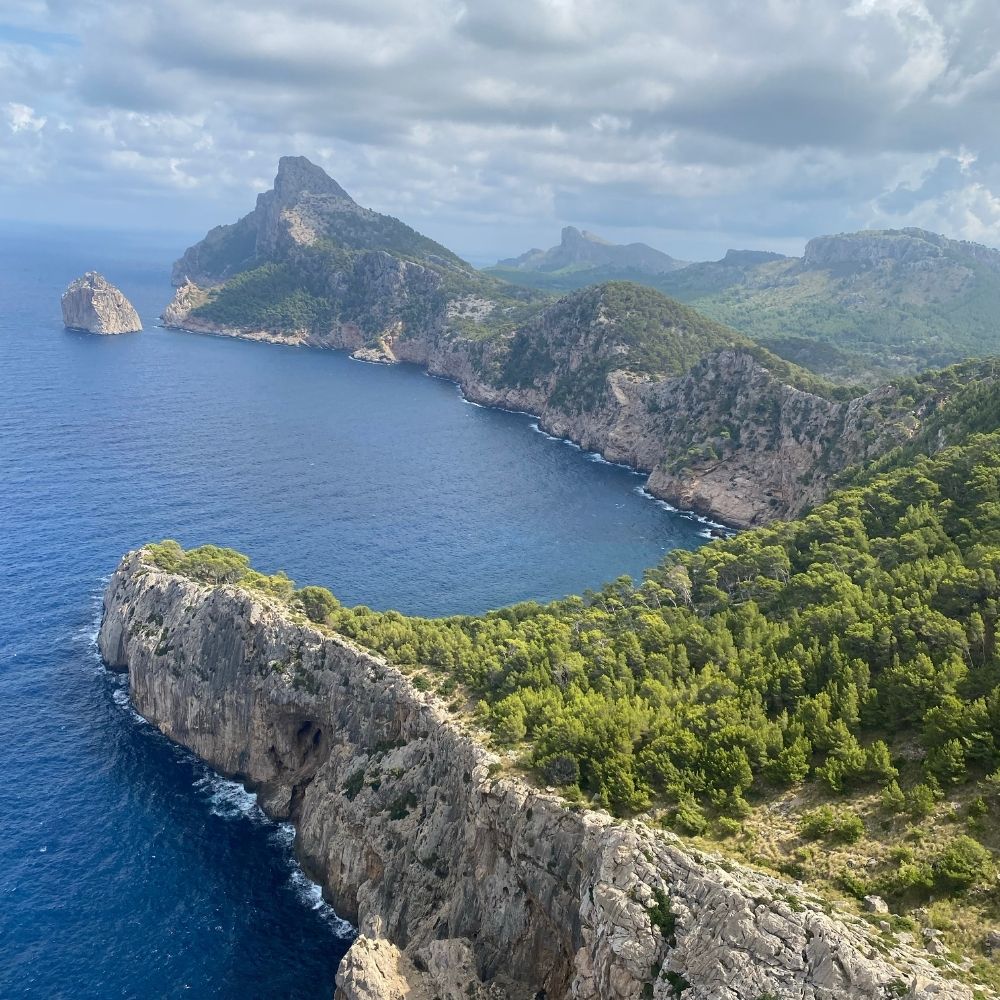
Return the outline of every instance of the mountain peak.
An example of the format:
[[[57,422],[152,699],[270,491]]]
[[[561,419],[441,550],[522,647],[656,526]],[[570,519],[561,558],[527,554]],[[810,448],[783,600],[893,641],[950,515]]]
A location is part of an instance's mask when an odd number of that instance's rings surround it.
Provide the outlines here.
[[[188,279],[198,286],[218,285],[235,275],[267,263],[286,262],[296,257],[303,248],[320,244],[347,252],[379,251],[466,270],[469,266],[451,251],[394,218],[360,206],[326,171],[303,156],[282,156],[272,189],[258,194],[255,208],[233,224],[216,227],[202,240],[187,249],[174,266],[173,283],[180,288]]]
[[[342,187],[321,168],[303,156],[282,156],[279,161],[273,189],[277,199],[284,202],[305,194],[335,197],[354,204],[353,200]]]
[[[622,245],[614,244],[591,232],[567,225],[561,231],[561,243],[546,251],[534,249],[518,257],[499,261],[498,268],[552,273],[570,269],[576,271],[599,270],[615,275],[627,276],[631,274],[661,274],[686,266],[686,262],[676,260],[668,255],[641,243]]]
[[[591,244],[601,246],[614,246],[610,242],[593,233],[586,230],[581,230],[572,226],[565,226],[561,232],[561,244],[563,247],[572,246],[576,244]]]

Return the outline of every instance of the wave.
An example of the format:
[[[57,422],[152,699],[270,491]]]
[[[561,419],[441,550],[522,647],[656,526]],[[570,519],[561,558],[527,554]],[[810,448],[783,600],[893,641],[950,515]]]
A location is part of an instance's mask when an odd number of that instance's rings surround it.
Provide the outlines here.
[[[530,428],[537,433],[549,440],[561,443],[578,451],[583,451],[582,446],[568,438],[553,435],[542,429],[537,419],[530,424]]]
[[[353,354],[348,353],[347,356],[348,360],[363,364],[375,365],[384,367],[393,363],[389,361],[378,361],[355,357]]]
[[[248,791],[241,783],[223,777],[213,772],[207,772],[193,782],[193,786],[202,798],[208,802],[209,812],[213,815],[229,819],[243,818],[258,822],[264,822],[267,818],[258,803],[256,793]]]
[[[658,497],[649,492],[645,486],[636,486],[634,491],[662,508],[688,520],[698,523],[705,526],[705,530],[698,532],[699,536],[707,538],[717,538],[720,531],[726,537],[733,537],[738,533],[736,529],[691,510],[681,509]]]
[[[309,879],[298,865],[292,861],[293,866],[289,877],[289,881],[296,895],[303,904],[320,915],[338,938],[346,941],[356,938],[357,931],[350,922],[339,916],[331,905],[323,899],[321,886]]]
[[[590,452],[587,456],[589,460],[595,463],[622,469],[631,474],[637,476],[642,476],[646,474],[625,463],[615,462],[608,460],[598,452]]]
[[[276,848],[283,854],[288,870],[288,882],[297,897],[303,905],[319,914],[330,926],[334,934],[342,940],[351,940],[356,934],[356,930],[349,922],[338,915],[332,906],[323,899],[321,886],[308,878],[294,857],[295,826],[288,822],[275,822],[266,815],[259,804],[256,793],[249,791],[239,782],[226,778],[206,769],[205,773],[192,783],[200,799],[207,802],[210,813],[223,819],[247,821],[272,827],[271,838]]]

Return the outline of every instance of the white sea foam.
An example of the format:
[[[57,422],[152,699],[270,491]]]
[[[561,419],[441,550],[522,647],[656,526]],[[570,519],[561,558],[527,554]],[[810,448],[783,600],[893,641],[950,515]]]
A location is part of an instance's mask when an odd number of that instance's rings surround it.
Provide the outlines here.
[[[72,633],[70,637],[74,644],[79,643],[86,647],[88,659],[94,667],[96,672],[103,673],[105,668],[97,644],[103,613],[103,592],[111,575],[106,575],[100,579],[97,586],[90,594],[90,603],[92,611],[92,616],[89,622]]]
[[[112,692],[112,699],[115,705],[130,716],[134,721],[142,725],[149,725],[148,721],[141,716],[131,703],[127,680],[124,676],[116,676],[114,679],[115,686]]]
[[[640,495],[649,501],[665,510],[675,513],[683,513],[677,508],[666,501],[659,498],[648,492],[645,487],[641,485],[634,487],[634,492]]]
[[[307,877],[294,861],[289,880],[296,894],[303,904],[320,914],[330,925],[335,934],[343,940],[353,939],[356,935],[356,930],[349,922],[340,917],[330,905],[323,899],[321,887]]]
[[[598,464],[602,464],[622,469],[633,475],[640,476],[645,475],[626,463],[614,462],[607,459],[598,452],[590,452],[587,457],[591,461]]]
[[[529,426],[535,432],[540,434],[548,440],[563,444],[575,450],[582,451],[582,447],[578,444],[570,439],[553,435],[541,428],[537,418]]]
[[[733,529],[712,519],[689,510],[682,510],[648,492],[644,486],[637,486],[634,491],[664,509],[675,513],[684,518],[698,523],[705,526],[706,530],[697,532],[701,537],[714,538],[718,536],[714,532],[724,532],[726,537],[733,537],[737,532]]]
[[[238,782],[227,779],[211,772],[194,781],[194,788],[208,800],[210,813],[225,818],[248,818],[256,820],[264,820],[264,815],[257,802],[256,794],[247,790]]]
[[[296,835],[296,831],[294,825],[288,822],[281,822],[275,824],[273,835],[274,840],[281,846],[289,850],[293,847]]]

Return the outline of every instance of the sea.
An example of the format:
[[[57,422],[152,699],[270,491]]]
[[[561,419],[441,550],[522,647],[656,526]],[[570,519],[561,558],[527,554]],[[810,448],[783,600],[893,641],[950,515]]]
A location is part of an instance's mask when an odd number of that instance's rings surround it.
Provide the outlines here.
[[[344,602],[431,616],[478,612],[525,599],[546,600],[592,588],[626,573],[636,576],[674,548],[699,546],[709,534],[704,524],[642,494],[644,478],[540,432],[533,417],[469,405],[455,385],[410,367],[363,364],[341,354],[162,330],[156,319],[170,297],[170,265],[189,241],[184,234],[126,233],[21,226],[0,232],[0,998],[331,998],[337,965],[354,934],[295,864],[293,829],[266,819],[249,792],[216,774],[142,720],[129,706],[127,679],[106,672],[95,647],[102,589],[123,553],[147,541],[173,537],[186,546],[210,542],[243,550],[262,571],[286,570],[297,582],[326,585]],[[71,280],[91,268],[100,271],[133,301],[146,327],[140,334],[104,337],[64,330],[59,295]]]

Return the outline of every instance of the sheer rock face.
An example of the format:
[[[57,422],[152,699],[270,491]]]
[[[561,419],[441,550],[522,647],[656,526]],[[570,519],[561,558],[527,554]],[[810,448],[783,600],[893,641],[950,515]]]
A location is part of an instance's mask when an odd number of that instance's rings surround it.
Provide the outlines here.
[[[127,555],[107,586],[99,646],[108,665],[129,671],[133,704],[145,718],[220,771],[252,784],[267,812],[297,825],[297,853],[338,911],[358,923],[360,934],[337,974],[338,1000],[460,1000],[527,1000],[537,995],[578,1000],[667,1000],[681,984],[685,1000],[884,1000],[891,996],[968,1000],[969,990],[943,979],[922,954],[903,946],[887,951],[859,918],[833,919],[802,887],[735,866],[636,822],[617,822],[604,814],[568,811],[557,798],[498,771],[499,758],[483,748],[434,695],[416,691],[398,669],[341,638],[292,618],[287,610],[237,588],[202,586],[144,563],[142,552]]]
[[[70,329],[105,335],[137,332],[142,330],[141,322],[135,309],[121,291],[96,272],[90,271],[71,283],[61,297],[61,302],[64,325]]]

